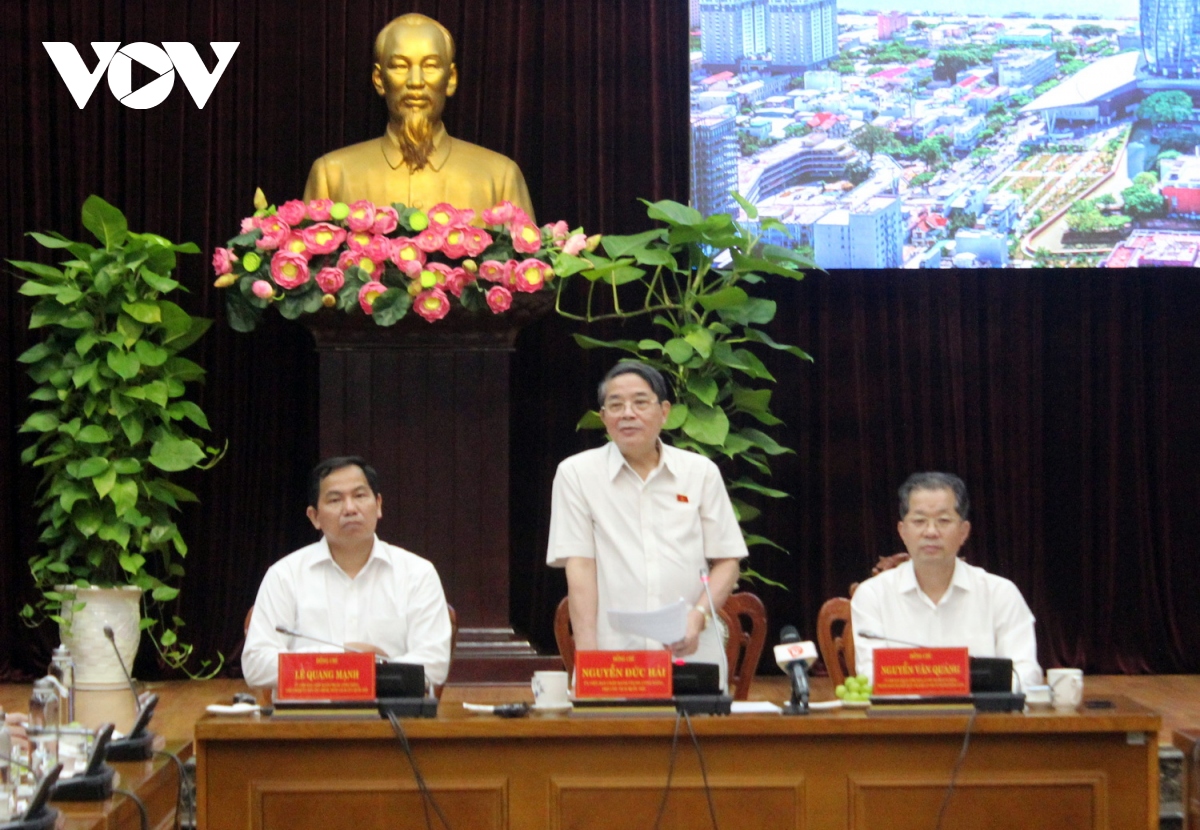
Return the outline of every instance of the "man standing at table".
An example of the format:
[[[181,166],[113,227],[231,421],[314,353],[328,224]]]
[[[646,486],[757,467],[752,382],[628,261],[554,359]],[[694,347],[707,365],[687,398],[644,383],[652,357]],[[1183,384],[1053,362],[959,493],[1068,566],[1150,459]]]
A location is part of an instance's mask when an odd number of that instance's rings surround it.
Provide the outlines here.
[[[717,465],[701,455],[669,446],[659,436],[671,409],[667,384],[658,370],[638,362],[621,362],[612,369],[598,387],[601,417],[611,440],[606,446],[576,454],[559,464],[553,487],[547,564],[566,569],[571,620],[577,650],[625,650],[662,648],[662,644],[617,632],[608,623],[607,610],[649,612],[683,599],[689,602],[685,637],[668,645],[675,657],[722,666],[722,686],[726,684],[722,642],[700,574],[708,573],[713,607],[718,611],[738,581],[739,562],[748,552]]]
[[[899,489],[899,533],[911,557],[909,561],[860,583],[851,599],[856,671],[871,678],[873,670],[873,649],[877,647],[903,647],[912,643],[932,647],[967,647],[971,656],[1010,658],[1021,687],[1043,683],[1042,671],[1037,661],[1034,617],[1015,583],[958,559],[957,554],[970,535],[969,502],[965,483],[955,475],[939,472],[912,474]],[[864,632],[898,639],[894,641],[865,638]]]
[[[422,664],[430,684],[443,684],[449,671],[451,631],[449,614],[440,579],[431,563],[412,553],[379,540],[374,533],[383,508],[375,470],[360,457],[352,456],[326,459],[310,473],[308,518],[323,538],[277,561],[267,572],[258,592],[242,658],[243,675],[250,686],[276,687],[278,654],[285,651],[328,651],[334,648],[316,641],[279,633],[276,626],[328,642],[344,644],[348,650],[369,651],[391,661]]]

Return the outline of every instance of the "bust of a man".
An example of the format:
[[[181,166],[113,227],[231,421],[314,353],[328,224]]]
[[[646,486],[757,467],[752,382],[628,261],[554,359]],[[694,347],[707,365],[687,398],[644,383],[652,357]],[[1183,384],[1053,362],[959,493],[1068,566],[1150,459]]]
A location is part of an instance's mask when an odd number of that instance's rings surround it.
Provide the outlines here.
[[[364,198],[378,204],[400,203],[423,210],[441,202],[481,212],[507,199],[533,216],[532,205],[523,175],[515,162],[498,153],[448,135],[441,118],[447,98],[456,92],[458,80],[454,57],[454,41],[449,31],[435,20],[413,12],[392,20],[377,34],[372,84],[387,105],[390,123],[384,136],[330,152],[314,162],[305,188],[304,200],[327,198],[348,203]]]

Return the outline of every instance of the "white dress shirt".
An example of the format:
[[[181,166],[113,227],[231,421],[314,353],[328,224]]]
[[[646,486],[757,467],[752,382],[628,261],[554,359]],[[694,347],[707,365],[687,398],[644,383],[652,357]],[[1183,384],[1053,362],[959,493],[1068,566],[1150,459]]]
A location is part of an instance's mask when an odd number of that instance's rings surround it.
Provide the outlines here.
[[[661,443],[660,462],[643,481],[625,460],[615,443],[574,455],[559,464],[553,486],[547,564],[564,568],[569,557],[591,558],[596,561],[598,600],[597,643],[601,650],[660,649],[664,644],[616,632],[608,623],[607,610],[652,611],[682,599],[692,604],[701,594],[700,570],[707,567],[707,560],[744,558],[748,552],[719,470],[708,458]],[[725,685],[723,649],[717,625],[709,625],[701,635],[698,651],[685,660],[720,664]]]
[[[911,643],[931,647],[967,647],[970,656],[1011,658],[1022,688],[1043,683],[1043,673],[1037,661],[1034,617],[1014,582],[957,559],[951,585],[936,605],[919,587],[911,560],[859,584],[851,600],[856,672],[873,678],[873,649],[880,647],[904,647]],[[869,632],[907,642],[866,639],[861,632]]]
[[[390,661],[423,664],[430,683],[443,684],[449,671],[451,628],[443,587],[432,563],[414,554],[376,539],[368,562],[352,580],[334,561],[325,538],[290,554],[269,567],[258,592],[242,657],[243,674],[249,686],[276,687],[279,652],[337,652],[335,647],[276,632],[278,626],[335,643],[358,642],[382,648]]]

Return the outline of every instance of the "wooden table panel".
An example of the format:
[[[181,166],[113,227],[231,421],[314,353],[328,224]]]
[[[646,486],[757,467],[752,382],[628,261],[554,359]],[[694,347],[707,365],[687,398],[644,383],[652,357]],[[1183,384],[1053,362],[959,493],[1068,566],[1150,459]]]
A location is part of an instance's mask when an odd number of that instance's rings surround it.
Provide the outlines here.
[[[1173,736],[1174,745],[1184,754],[1183,763],[1184,771],[1183,792],[1185,829],[1190,830],[1200,830],[1200,729],[1185,729],[1176,731]]]

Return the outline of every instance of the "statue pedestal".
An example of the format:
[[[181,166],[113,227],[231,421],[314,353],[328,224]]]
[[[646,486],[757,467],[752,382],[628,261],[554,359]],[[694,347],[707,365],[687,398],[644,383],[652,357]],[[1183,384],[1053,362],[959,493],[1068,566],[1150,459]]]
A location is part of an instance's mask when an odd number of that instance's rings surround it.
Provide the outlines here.
[[[516,296],[511,310],[503,315],[471,314],[456,306],[444,320],[431,324],[412,312],[393,327],[379,327],[367,317],[326,311],[303,318],[314,337],[319,361],[319,456],[361,455],[379,471],[383,514],[377,531],[380,538],[425,557],[435,564],[460,624],[450,679],[457,682],[527,680],[535,669],[562,667],[558,657],[539,657],[529,642],[517,636],[510,622],[509,535],[509,402],[510,357],[518,330],[553,308],[552,292]]]

